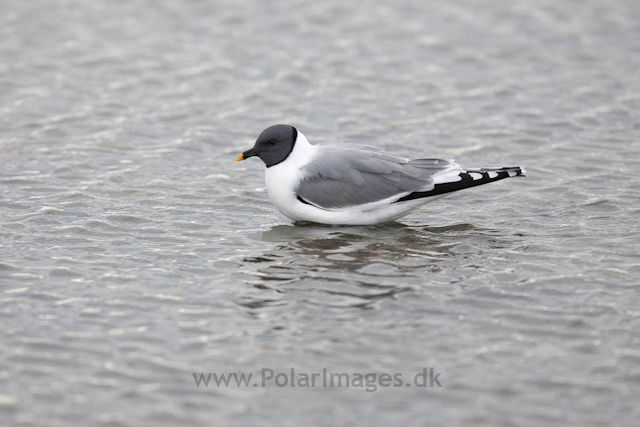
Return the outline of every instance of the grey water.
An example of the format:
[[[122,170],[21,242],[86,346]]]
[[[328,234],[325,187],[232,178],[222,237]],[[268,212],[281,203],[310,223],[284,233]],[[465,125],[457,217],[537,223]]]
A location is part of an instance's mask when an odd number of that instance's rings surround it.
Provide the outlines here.
[[[640,419],[640,185],[640,3],[633,1],[470,0],[398,1],[152,1],[0,1],[0,426],[408,425],[413,426],[637,426]],[[470,189],[429,204],[393,224],[365,227],[294,225],[272,206],[265,189],[262,163],[255,159],[234,163],[237,154],[251,147],[260,130],[277,122],[295,125],[314,143],[368,143],[408,157],[454,158],[464,166],[524,166],[529,176]],[[250,384],[197,384],[198,375],[253,375]],[[304,376],[346,373],[342,383],[305,385]],[[431,369],[440,376],[419,386],[415,376]],[[403,383],[383,381],[383,374],[399,375]]]

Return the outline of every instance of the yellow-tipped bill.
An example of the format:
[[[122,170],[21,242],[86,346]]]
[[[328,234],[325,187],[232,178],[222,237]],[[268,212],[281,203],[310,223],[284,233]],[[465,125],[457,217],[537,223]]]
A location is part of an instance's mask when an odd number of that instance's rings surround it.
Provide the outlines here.
[[[236,162],[245,160],[243,153],[242,153],[238,155],[236,159]]]

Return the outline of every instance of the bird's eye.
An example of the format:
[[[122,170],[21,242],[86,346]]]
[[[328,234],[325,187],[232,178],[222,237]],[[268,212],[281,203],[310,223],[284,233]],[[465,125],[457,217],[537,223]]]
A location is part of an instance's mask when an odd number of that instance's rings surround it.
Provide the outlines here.
[[[273,147],[276,146],[277,142],[278,141],[273,140],[269,140],[267,144],[269,147]]]

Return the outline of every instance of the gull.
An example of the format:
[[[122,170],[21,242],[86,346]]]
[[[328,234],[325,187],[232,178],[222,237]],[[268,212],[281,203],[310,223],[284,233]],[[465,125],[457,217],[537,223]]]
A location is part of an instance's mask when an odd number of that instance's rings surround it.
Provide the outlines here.
[[[463,189],[485,184],[511,177],[526,176],[525,170],[520,167],[486,168],[462,168],[453,160],[427,158],[413,159],[389,153],[372,146],[351,144],[311,145],[304,134],[292,126],[280,124],[266,128],[257,138],[254,147],[240,154],[235,161],[240,161],[256,156],[264,162],[266,187],[271,200],[279,211],[292,220],[335,225],[370,225],[395,221],[422,205]]]

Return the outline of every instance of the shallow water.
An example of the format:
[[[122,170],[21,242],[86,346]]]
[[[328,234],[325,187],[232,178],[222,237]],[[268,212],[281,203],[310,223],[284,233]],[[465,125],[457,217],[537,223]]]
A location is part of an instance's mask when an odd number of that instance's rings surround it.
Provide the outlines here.
[[[0,2],[0,337],[0,424],[29,426],[354,425],[601,426],[638,424],[640,382],[640,247],[638,243],[640,143],[640,9],[634,1],[501,1],[324,3],[235,1],[69,2]],[[392,225],[366,227],[295,226],[272,207],[264,188],[262,164],[256,160],[234,163],[235,155],[250,147],[264,126],[288,122],[303,131],[312,143],[369,143],[403,155],[453,158],[465,166],[523,165],[530,175],[462,192],[426,206]],[[264,386],[196,387],[193,373],[297,373],[400,374],[408,382],[425,367],[440,373],[440,387],[375,387],[278,387],[272,379]]]

